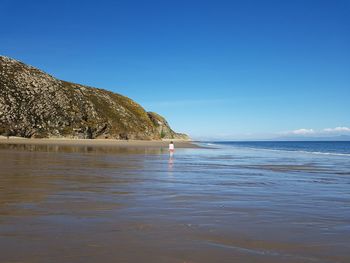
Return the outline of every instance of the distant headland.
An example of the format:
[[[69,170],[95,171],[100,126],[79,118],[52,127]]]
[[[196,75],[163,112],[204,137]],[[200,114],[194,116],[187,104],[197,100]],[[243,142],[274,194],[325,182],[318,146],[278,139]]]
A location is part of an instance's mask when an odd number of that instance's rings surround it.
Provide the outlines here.
[[[188,135],[174,132],[164,118],[156,113],[146,112],[144,108],[129,98],[106,90],[81,85],[60,80],[38,69],[8,57],[0,56],[0,135],[7,136],[17,136],[27,138],[70,138],[89,139],[148,140],[175,139],[188,140]]]

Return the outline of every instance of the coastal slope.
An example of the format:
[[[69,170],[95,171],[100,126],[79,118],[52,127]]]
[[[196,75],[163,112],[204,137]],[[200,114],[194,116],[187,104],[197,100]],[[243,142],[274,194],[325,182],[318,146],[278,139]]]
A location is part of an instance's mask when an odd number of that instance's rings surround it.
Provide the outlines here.
[[[86,86],[60,80],[38,69],[13,59],[0,55],[0,135],[18,136],[28,138],[65,138],[86,138],[90,139],[99,138],[153,140],[166,139],[188,139],[187,135],[177,133],[173,131],[166,120],[156,113],[148,113],[138,104],[129,98],[106,90]]]

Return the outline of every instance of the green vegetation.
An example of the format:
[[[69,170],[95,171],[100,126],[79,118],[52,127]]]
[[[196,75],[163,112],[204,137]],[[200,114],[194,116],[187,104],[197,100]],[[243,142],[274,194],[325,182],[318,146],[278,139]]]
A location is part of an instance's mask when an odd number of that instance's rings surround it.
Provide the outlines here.
[[[165,119],[156,113],[148,113],[138,104],[129,98],[109,91],[58,80],[39,70],[12,59],[0,56],[0,134],[7,134],[9,130],[12,135],[27,137],[63,137],[96,138],[139,139],[151,139],[172,138],[176,137],[176,133],[172,131]]]

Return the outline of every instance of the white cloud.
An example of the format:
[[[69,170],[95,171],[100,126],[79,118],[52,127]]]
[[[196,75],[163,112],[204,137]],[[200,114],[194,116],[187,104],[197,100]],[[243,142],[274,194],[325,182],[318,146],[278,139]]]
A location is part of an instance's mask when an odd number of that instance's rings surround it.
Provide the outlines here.
[[[350,128],[348,127],[337,127],[333,128],[327,128],[320,130],[309,129],[303,128],[285,132],[279,134],[286,135],[296,135],[300,136],[304,135],[321,136],[326,136],[330,134],[337,135],[346,134],[350,133]]]
[[[313,134],[316,132],[312,129],[308,129],[302,128],[303,129],[299,129],[289,132],[289,133],[297,135],[306,135]]]
[[[322,131],[332,133],[343,132],[350,132],[350,128],[346,127],[337,127],[335,128],[327,128]]]

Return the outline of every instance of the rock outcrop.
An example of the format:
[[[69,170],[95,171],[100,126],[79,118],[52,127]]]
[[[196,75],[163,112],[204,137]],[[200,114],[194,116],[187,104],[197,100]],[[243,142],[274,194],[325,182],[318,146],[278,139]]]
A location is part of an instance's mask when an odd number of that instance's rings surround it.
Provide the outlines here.
[[[187,135],[175,133],[164,118],[154,113],[148,113],[138,104],[125,96],[105,90],[59,80],[35,68],[8,57],[0,56],[0,135],[43,138],[54,137],[89,138],[141,139],[146,140],[169,139],[188,139]]]
[[[148,115],[152,122],[156,128],[157,129],[157,133],[160,134],[161,138],[164,139],[178,139],[187,140],[190,138],[185,134],[179,133],[175,133],[170,127],[168,123],[165,118],[156,113],[152,112],[148,112]]]

